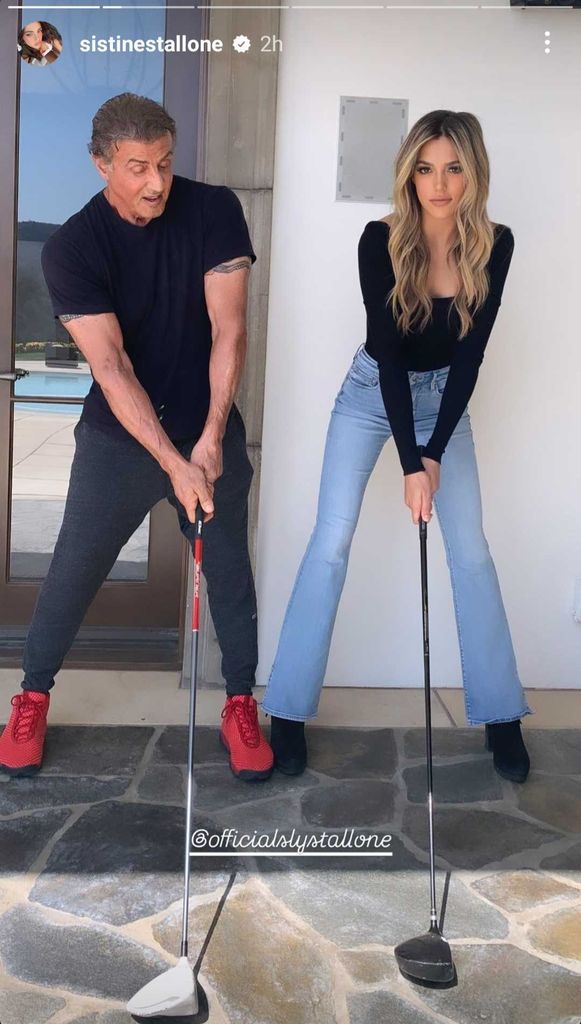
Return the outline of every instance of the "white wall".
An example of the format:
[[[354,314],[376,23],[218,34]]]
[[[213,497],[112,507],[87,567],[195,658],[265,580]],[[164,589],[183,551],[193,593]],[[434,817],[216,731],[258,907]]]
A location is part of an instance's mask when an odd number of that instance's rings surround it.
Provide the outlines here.
[[[581,18],[577,11],[510,11],[288,11],[283,15],[278,108],[264,438],[258,544],[260,650],[259,683],[267,682],[290,589],[314,523],[325,434],[332,404],[355,350],[365,337],[365,320],[357,273],[357,241],[366,222],[390,213],[390,205],[335,202],[339,95],[409,98],[409,126],[430,109],[444,108],[473,111],[481,121],[492,168],[489,216],[513,228],[515,251],[500,310],[470,406],[483,498],[485,531],[498,572],[523,684],[529,687],[581,687],[581,625],[572,619],[574,579],[581,576],[581,340],[579,336],[581,201]],[[403,501],[403,477],[392,439],[385,449],[367,490],[336,625],[326,685],[423,686],[418,532]],[[436,515],[428,530],[432,685],[460,686],[461,674],[449,576]],[[552,54],[544,55],[544,29],[551,29]]]

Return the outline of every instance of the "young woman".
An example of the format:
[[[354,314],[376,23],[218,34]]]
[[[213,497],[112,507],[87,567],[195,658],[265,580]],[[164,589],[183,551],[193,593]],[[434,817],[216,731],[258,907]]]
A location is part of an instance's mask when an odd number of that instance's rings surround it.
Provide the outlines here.
[[[26,24],[20,31],[18,35],[18,48],[22,59],[29,64],[45,65],[52,63],[58,59],[62,49],[62,37],[56,28],[50,23],[43,21],[37,21]]]
[[[474,389],[485,349],[497,314],[514,246],[511,228],[490,222],[486,210],[489,187],[489,163],[479,120],[471,113],[436,110],[423,116],[410,131],[395,160],[394,214],[366,225],[359,242],[359,275],[367,317],[367,339],[357,352],[334,404],[327,436],[316,523],[292,592],[262,708],[272,716],[271,741],[276,765],[283,773],[298,774],[306,766],[305,720],[315,717],[326,668],[336,613],[345,578],[349,553],[367,482],[385,442],[393,435],[404,475],[404,498],[414,523],[431,520],[434,503],[442,533],[451,580],[460,649],[467,721],[472,725],[486,724],[486,742],[499,774],[523,783],[531,767],[520,729],[520,718],[530,713],[520,681],[495,567],[483,531],[479,481],[467,404]]]

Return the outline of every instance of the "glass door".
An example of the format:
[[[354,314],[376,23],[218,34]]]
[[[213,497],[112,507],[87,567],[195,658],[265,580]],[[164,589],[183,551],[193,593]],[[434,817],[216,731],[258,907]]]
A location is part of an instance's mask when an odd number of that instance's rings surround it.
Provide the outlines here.
[[[182,156],[178,172],[195,178],[199,62],[190,53],[184,93],[184,63],[177,60],[171,68],[164,52],[85,52],[92,39],[154,39],[167,36],[166,9],[43,9],[8,10],[3,4],[0,10],[0,83],[3,101],[0,111],[2,194],[0,198],[0,311],[0,550],[4,572],[0,573],[0,644],[4,665],[10,648],[18,660],[18,646],[27,631],[40,586],[48,568],[62,519],[74,447],[73,431],[92,381],[89,365],[53,314],[39,259],[43,245],[51,233],[104,186],[87,151],[93,115],[105,100],[126,90],[166,102],[177,123]],[[172,507],[164,500],[153,509],[122,550],[88,612],[79,636],[99,635],[104,642],[120,635],[142,637],[156,631],[177,640],[188,551]],[[172,102],[178,95],[184,109],[181,119]],[[197,12],[190,12],[190,34]],[[185,10],[170,15],[184,18]]]

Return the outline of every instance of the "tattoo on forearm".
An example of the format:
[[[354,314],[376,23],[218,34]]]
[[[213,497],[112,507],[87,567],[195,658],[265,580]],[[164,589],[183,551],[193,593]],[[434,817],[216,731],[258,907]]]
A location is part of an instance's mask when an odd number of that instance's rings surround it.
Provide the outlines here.
[[[76,319],[82,318],[85,314],[65,314],[59,315],[59,319],[63,324],[71,320]]]
[[[250,257],[243,257],[235,263],[223,263],[218,265],[207,272],[210,274],[215,272],[220,273],[230,273],[239,269],[246,268],[250,269],[251,265]]]

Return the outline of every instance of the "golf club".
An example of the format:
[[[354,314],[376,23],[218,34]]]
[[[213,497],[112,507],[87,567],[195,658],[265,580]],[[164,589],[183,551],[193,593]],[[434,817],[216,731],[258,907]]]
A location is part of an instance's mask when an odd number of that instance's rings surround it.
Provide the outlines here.
[[[199,618],[199,600],[202,554],[202,529],[204,512],[199,503],[196,510],[195,526],[192,619],[192,647],[188,742],[188,767],[184,867],[184,889],[180,957],[176,966],[168,970],[141,988],[126,1005],[130,1014],[146,1018],[168,1018],[191,1017],[198,1013],[199,1005],[198,991],[200,987],[188,962],[188,917],[190,870],[190,856],[194,754]]]
[[[430,927],[428,932],[405,941],[396,946],[394,952],[400,972],[410,980],[438,985],[450,983],[455,978],[455,969],[449,944],[441,934],[437,920],[435,881],[433,809],[431,720],[428,610],[427,554],[427,523],[420,517],[420,549],[423,625],[425,712],[428,803],[429,821],[430,884],[431,900]]]

